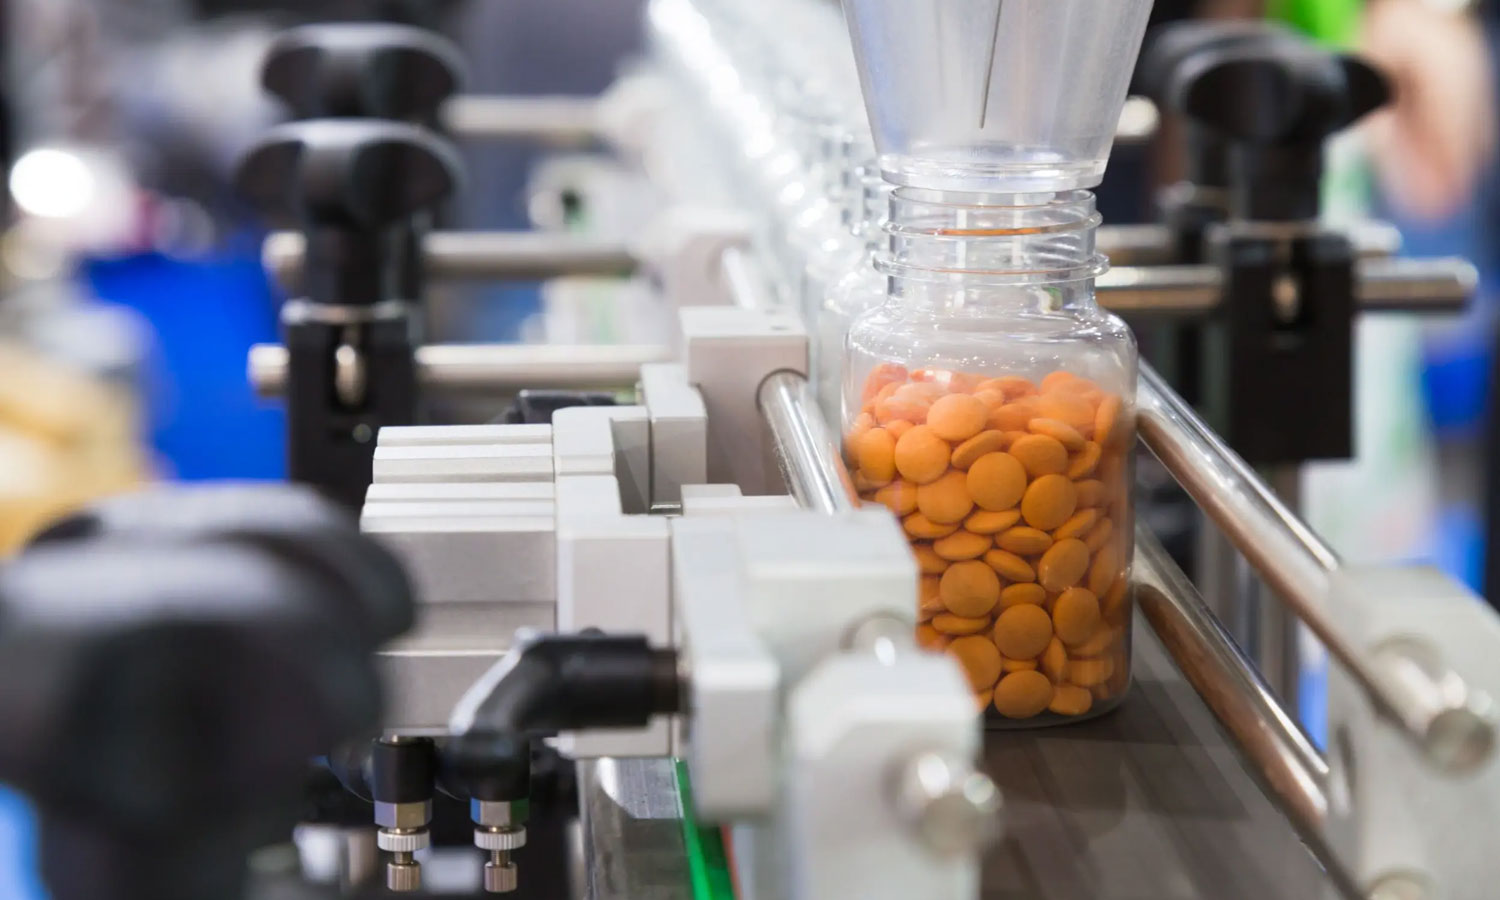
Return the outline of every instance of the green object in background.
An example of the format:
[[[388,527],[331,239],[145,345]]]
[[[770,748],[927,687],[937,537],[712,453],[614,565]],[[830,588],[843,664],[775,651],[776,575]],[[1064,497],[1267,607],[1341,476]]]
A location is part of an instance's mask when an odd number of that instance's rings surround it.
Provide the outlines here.
[[[736,900],[733,882],[719,829],[700,825],[695,816],[689,775],[684,760],[674,761],[681,808],[680,812],[685,848],[689,862],[694,900]]]
[[[1267,0],[1266,18],[1283,22],[1323,43],[1339,46],[1351,46],[1355,40],[1364,0]]]

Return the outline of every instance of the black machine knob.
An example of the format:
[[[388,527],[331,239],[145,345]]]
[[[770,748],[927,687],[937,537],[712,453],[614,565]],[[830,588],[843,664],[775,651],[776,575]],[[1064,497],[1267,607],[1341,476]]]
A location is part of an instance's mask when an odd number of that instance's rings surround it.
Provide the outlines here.
[[[1181,59],[1164,90],[1168,106],[1227,141],[1231,217],[1251,221],[1304,221],[1317,217],[1324,140],[1387,102],[1391,93],[1385,78],[1374,67],[1351,55],[1327,51],[1299,38],[1267,36],[1214,43]]]
[[[394,579],[377,600],[366,582],[349,574],[351,559],[329,558],[318,539],[296,547],[267,545],[239,529],[181,527],[185,520],[114,531],[107,513],[81,526],[56,530],[0,571],[0,719],[6,722],[6,740],[0,743],[0,778],[29,795],[39,809],[42,875],[57,900],[164,900],[243,896],[250,851],[287,837],[296,820],[308,758],[378,728],[381,695],[371,649],[393,620],[385,603],[397,599],[396,620],[411,621],[411,591],[390,554],[346,524],[347,552]],[[306,497],[273,490],[262,514],[280,504],[295,515],[307,509]],[[147,505],[169,511],[171,498],[157,495]],[[313,531],[334,528],[331,515]]]
[[[1250,20],[1202,21],[1189,19],[1160,26],[1148,32],[1135,75],[1135,88],[1162,108],[1171,108],[1171,96],[1186,67],[1203,54],[1221,53],[1242,46],[1297,39],[1286,27],[1271,22]],[[1186,180],[1195,186],[1224,189],[1229,186],[1228,139],[1216,130],[1190,119],[1186,124]]]
[[[276,126],[249,152],[240,165],[237,181],[240,192],[276,224],[302,229],[307,239],[304,283],[307,299],[319,304],[367,305],[390,299],[402,299],[395,278],[402,248],[402,236],[414,214],[429,210],[456,190],[461,166],[457,154],[446,141],[421,128],[399,122],[357,119],[319,119]]]
[[[440,108],[461,83],[463,66],[459,48],[434,32],[409,26],[380,23],[338,23],[301,26],[282,33],[271,45],[262,67],[262,82],[265,89],[287,104],[294,119],[363,118],[398,120],[434,128],[438,126]],[[409,221],[396,273],[399,295],[412,302],[421,298],[424,288],[421,248],[431,217],[421,212]]]
[[[301,26],[279,34],[268,51],[262,70],[262,86],[287,104],[294,118],[380,118],[435,126],[440,105],[456,92],[463,79],[463,60],[457,46],[434,32],[409,26],[378,23],[338,23]]]

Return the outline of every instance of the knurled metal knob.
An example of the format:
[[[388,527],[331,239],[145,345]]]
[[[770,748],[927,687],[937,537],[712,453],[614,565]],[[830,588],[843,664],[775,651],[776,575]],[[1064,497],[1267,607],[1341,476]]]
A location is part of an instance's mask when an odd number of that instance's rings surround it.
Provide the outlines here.
[[[377,845],[380,849],[390,852],[412,853],[430,846],[430,834],[427,830],[414,831],[379,829],[377,833]]]
[[[392,862],[387,864],[386,871],[387,889],[393,892],[414,892],[420,890],[421,884],[421,866],[415,862],[405,863]]]
[[[521,827],[511,829],[476,829],[474,835],[474,844],[482,850],[493,851],[502,850],[509,851],[525,846],[526,842],[526,830]]]
[[[484,891],[491,893],[506,893],[515,891],[518,886],[518,874],[517,867],[513,864],[498,865],[492,862],[487,862],[484,867],[483,880]]]

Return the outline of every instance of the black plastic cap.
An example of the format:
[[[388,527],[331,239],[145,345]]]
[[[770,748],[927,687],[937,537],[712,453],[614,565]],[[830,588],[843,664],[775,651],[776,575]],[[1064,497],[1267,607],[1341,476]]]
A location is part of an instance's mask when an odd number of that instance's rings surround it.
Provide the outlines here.
[[[1317,145],[1388,101],[1391,93],[1385,80],[1373,67],[1352,56],[1331,54],[1308,46],[1281,43],[1237,48],[1199,60],[1180,85],[1177,106],[1188,116],[1233,139],[1254,144],[1294,144]]]
[[[270,218],[284,224],[371,232],[394,225],[442,201],[457,189],[461,168],[458,155],[448,142],[414,125],[378,120],[321,119],[275,126],[241,161],[235,182],[240,193]]]
[[[463,59],[457,47],[445,38],[421,28],[381,23],[339,23],[302,26],[283,33],[272,43],[262,68],[262,86],[287,104],[294,118],[386,118],[429,124],[435,121],[440,105],[456,92],[463,79]]]
[[[1251,20],[1206,21],[1191,20],[1164,24],[1151,29],[1146,36],[1134,77],[1134,86],[1137,91],[1160,105],[1167,105],[1169,93],[1181,66],[1192,57],[1202,53],[1219,51],[1245,43],[1296,38],[1289,29],[1276,23]]]
[[[1289,35],[1219,44],[1181,58],[1166,89],[1167,106],[1187,117],[1194,130],[1221,138],[1227,154],[1226,181],[1231,190],[1230,213],[1235,220],[1298,221],[1317,218],[1324,141],[1390,100],[1389,84],[1375,68],[1352,56],[1334,53]]]

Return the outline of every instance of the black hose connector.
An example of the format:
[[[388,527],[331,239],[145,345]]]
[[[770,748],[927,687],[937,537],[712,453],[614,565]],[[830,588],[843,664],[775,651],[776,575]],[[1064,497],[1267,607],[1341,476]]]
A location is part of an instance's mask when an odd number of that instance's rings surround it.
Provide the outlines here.
[[[523,635],[502,664],[505,668],[474,705],[465,731],[537,737],[574,729],[645,727],[653,715],[677,713],[682,702],[675,650],[654,648],[643,635],[607,635],[597,631],[570,635]]]
[[[429,801],[433,796],[437,774],[437,756],[434,742],[428,738],[405,738],[397,740],[382,738],[373,742],[371,746],[369,783],[374,801],[384,803],[419,803]]]
[[[461,702],[452,737],[442,747],[442,780],[446,790],[484,801],[513,801],[527,798],[530,793],[532,740],[574,729],[645,727],[653,715],[679,713],[682,701],[676,651],[652,648],[644,635],[608,635],[593,629],[576,634],[519,633],[510,654],[475,685]]]

